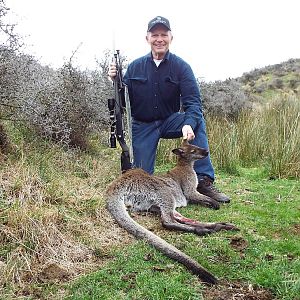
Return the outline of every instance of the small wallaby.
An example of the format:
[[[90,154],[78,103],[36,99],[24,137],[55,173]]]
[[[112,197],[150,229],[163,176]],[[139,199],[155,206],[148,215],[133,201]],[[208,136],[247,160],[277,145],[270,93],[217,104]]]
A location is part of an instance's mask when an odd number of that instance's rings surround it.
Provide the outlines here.
[[[184,217],[180,213],[176,211],[176,207],[180,207],[185,206],[189,203],[195,203],[215,209],[219,209],[219,203],[211,198],[201,194],[196,190],[197,184],[197,177],[193,167],[195,161],[203,158],[208,155],[208,151],[190,144],[185,139],[180,147],[171,151],[178,156],[177,165],[171,170],[165,174],[158,176],[150,175],[141,169],[131,169],[124,173],[109,185],[106,192],[107,206],[108,210],[119,225],[137,238],[143,239],[169,257],[186,266],[192,273],[196,275],[205,282],[213,284],[217,283],[218,279],[194,260],[164,240],[142,226],[133,220],[126,210],[137,212],[146,211],[159,211],[161,216],[162,225],[168,229],[177,230],[194,233],[201,236],[223,230],[238,230],[233,224],[227,223],[204,223]]]

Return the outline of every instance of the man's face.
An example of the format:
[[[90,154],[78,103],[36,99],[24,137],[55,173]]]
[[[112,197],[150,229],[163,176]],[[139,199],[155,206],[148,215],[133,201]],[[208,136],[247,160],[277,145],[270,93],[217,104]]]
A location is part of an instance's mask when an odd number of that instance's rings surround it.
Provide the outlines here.
[[[151,31],[147,33],[146,39],[149,44],[151,47],[152,54],[154,59],[163,59],[164,55],[165,55],[169,48],[169,46],[173,38],[171,33],[165,26],[158,24]]]

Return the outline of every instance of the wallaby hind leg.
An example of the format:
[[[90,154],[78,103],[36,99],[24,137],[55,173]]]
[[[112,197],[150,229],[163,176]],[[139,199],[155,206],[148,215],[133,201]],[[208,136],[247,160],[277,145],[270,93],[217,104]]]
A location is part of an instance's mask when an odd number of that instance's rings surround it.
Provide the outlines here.
[[[177,222],[177,221],[174,215],[174,212],[173,208],[172,210],[167,209],[163,208],[165,209],[161,209],[161,215],[162,225],[166,228],[172,230],[176,230],[191,233],[196,233],[196,230],[194,226],[191,226],[191,224],[187,225],[187,224]]]
[[[178,212],[176,210],[174,213],[174,217],[177,222],[191,226],[193,226],[197,228],[195,233],[200,234],[198,235],[213,233],[222,230],[239,230],[236,226],[230,223],[221,222],[215,223],[202,223],[196,220],[185,217]]]
[[[209,234],[213,232],[215,232],[210,228],[208,228],[204,225],[199,222],[192,220],[194,221],[187,222],[183,222],[181,218],[177,217],[175,217],[175,212],[161,212],[162,224],[165,228],[172,230],[176,230],[191,233],[193,233],[201,236]]]

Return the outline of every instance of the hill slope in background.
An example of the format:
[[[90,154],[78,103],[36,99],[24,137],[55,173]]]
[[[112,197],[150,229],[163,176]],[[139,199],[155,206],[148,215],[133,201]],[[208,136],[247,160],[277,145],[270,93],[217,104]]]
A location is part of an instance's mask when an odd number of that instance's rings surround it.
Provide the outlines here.
[[[299,95],[300,93],[300,59],[291,59],[287,61],[277,64],[271,65],[245,73],[237,79],[245,88],[248,92],[259,95],[269,98],[273,96],[279,92],[292,93]]]

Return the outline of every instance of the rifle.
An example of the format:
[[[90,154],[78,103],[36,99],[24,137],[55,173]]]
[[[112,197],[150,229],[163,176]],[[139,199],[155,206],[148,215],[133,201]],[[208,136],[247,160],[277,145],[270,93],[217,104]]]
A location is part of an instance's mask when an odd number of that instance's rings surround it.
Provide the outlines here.
[[[117,69],[117,74],[113,81],[114,91],[114,98],[108,99],[108,106],[110,117],[111,124],[110,135],[110,148],[116,148],[116,139],[120,145],[122,150],[121,155],[121,169],[122,173],[132,168],[132,163],[131,159],[132,155],[131,136],[131,121],[130,104],[127,93],[126,86],[123,82],[122,67],[119,54],[120,50],[116,50],[116,53],[114,53],[114,57]],[[127,122],[128,130],[130,141],[130,148],[126,143],[125,136],[125,132],[124,117],[125,111],[127,116]]]

